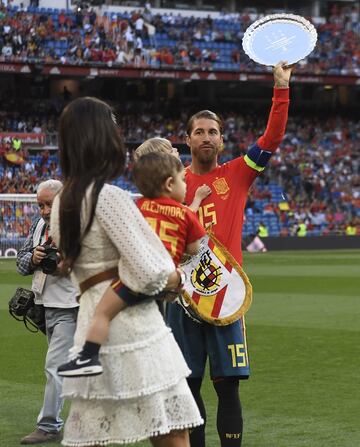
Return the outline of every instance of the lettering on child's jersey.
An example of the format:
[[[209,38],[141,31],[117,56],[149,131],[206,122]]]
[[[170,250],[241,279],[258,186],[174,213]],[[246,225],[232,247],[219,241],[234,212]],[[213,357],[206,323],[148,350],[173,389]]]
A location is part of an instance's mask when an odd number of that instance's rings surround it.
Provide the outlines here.
[[[185,209],[175,206],[167,205],[163,205],[150,200],[146,200],[148,201],[144,201],[141,205],[141,210],[149,211],[155,213],[160,214],[165,216],[169,216],[178,218],[182,220],[185,220]]]

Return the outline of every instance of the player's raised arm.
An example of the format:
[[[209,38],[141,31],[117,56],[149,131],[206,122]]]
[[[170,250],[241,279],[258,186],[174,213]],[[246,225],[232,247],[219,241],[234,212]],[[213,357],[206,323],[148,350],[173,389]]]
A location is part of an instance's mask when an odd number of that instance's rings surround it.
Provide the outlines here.
[[[258,171],[264,170],[272,154],[277,148],[281,142],[284,136],[288,117],[289,99],[289,83],[292,67],[287,66],[285,62],[282,61],[275,66],[273,71],[274,79],[274,92],[272,100],[272,107],[270,112],[266,129],[264,133],[248,151],[245,157],[246,164],[254,169]]]

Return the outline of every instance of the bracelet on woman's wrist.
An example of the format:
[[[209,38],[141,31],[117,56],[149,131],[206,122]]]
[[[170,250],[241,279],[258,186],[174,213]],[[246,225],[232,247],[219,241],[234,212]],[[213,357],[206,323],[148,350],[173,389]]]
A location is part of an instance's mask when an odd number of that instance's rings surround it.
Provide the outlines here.
[[[176,270],[179,275],[179,283],[175,290],[177,290],[181,291],[184,288],[186,280],[186,273],[182,269],[178,267]]]

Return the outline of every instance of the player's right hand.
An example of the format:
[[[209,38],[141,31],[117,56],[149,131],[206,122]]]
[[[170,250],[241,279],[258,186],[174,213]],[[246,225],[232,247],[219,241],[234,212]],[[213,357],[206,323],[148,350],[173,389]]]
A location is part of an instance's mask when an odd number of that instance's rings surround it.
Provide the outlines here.
[[[293,65],[289,66],[286,61],[281,61],[274,67],[273,72],[275,84],[275,87],[280,88],[288,88],[289,86],[289,82],[291,74],[293,67]]]

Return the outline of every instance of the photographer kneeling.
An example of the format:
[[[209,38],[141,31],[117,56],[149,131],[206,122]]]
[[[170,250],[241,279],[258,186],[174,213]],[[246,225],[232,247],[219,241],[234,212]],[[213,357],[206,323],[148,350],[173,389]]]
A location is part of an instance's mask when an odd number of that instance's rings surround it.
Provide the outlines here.
[[[32,290],[35,295],[35,303],[43,305],[45,309],[46,331],[48,342],[48,347],[45,365],[45,371],[47,379],[45,389],[43,406],[38,417],[36,430],[23,438],[20,444],[37,444],[61,440],[60,431],[63,425],[63,420],[59,417],[64,402],[61,398],[62,379],[57,375],[57,367],[67,361],[69,349],[72,347],[75,330],[78,304],[76,300],[77,291],[68,278],[57,276],[57,265],[60,260],[56,247],[51,246],[51,241],[48,237],[51,208],[54,197],[62,187],[62,183],[57,180],[48,180],[38,185],[37,194],[37,200],[41,217],[36,219],[31,226],[27,239],[17,255],[17,271],[23,275],[33,275]]]

